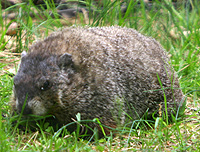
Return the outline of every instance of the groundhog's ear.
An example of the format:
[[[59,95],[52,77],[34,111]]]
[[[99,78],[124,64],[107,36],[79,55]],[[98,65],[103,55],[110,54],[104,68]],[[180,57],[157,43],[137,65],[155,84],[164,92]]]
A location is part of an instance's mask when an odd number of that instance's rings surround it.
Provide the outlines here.
[[[21,58],[22,58],[27,55],[27,52],[25,51],[24,50],[21,54]]]
[[[73,63],[72,59],[72,55],[67,53],[63,54],[63,55],[59,57],[57,63],[60,68],[61,68],[71,65]]]

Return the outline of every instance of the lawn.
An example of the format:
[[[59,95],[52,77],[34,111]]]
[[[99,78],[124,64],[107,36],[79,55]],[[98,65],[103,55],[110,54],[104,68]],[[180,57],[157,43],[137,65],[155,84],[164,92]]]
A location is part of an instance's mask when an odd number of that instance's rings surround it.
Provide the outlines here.
[[[99,5],[91,0],[79,1],[79,5],[82,6],[82,13],[78,13],[73,17],[60,17],[56,12],[56,6],[51,3],[47,4],[47,9],[37,7],[32,4],[19,3],[10,7],[5,9],[1,9],[0,26],[0,103],[0,151],[4,152],[11,151],[200,151],[200,87],[200,9],[198,0],[194,0],[188,5],[180,1],[175,4],[167,0],[160,2],[156,0],[154,3],[146,4],[141,0],[124,0],[123,2],[119,0],[102,0]],[[64,128],[62,133],[53,129],[50,124],[43,122],[37,123],[38,129],[32,132],[26,125],[24,130],[18,127],[20,121],[16,123],[16,118],[11,116],[11,110],[10,102],[12,95],[13,77],[17,70],[20,59],[20,54],[23,50],[27,51],[31,44],[38,39],[42,39],[59,28],[73,25],[73,24],[81,26],[110,26],[115,25],[124,26],[136,29],[145,35],[155,38],[165,49],[170,59],[172,65],[177,73],[180,83],[181,88],[187,101],[184,117],[175,120],[170,124],[160,117],[155,118],[155,122],[151,124],[141,125],[144,120],[139,120],[137,126],[133,128],[118,129],[117,135],[110,134],[99,140],[95,135],[88,138],[84,138],[78,134],[78,131],[69,134]],[[18,27],[15,34],[11,35],[7,35],[9,26],[16,21]],[[12,20],[6,15],[15,12],[15,16]]]

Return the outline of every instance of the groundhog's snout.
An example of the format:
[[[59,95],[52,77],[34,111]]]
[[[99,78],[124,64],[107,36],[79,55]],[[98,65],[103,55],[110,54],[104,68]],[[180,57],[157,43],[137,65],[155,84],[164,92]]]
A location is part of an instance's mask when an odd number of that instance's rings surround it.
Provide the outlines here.
[[[18,77],[14,78],[14,85],[13,89],[15,102],[15,106],[18,113],[22,113],[24,115],[34,114],[35,115],[41,115],[45,114],[46,111],[45,108],[42,103],[42,99],[33,92],[36,92],[34,88],[33,90],[34,87],[29,87],[31,86],[23,82],[17,83],[19,82],[17,78]]]
[[[31,108],[28,104],[30,99],[29,93],[27,92],[27,88],[22,86],[26,86],[28,85],[23,83],[24,79],[24,77],[21,77],[17,75],[14,78],[14,84],[13,89],[16,109],[18,113],[22,113],[24,115],[32,114],[32,110]]]
[[[16,101],[17,106],[16,107],[18,113],[22,113],[24,115],[28,115],[32,114],[32,110],[31,109],[28,105],[24,103],[25,104],[18,104],[18,101]]]
[[[27,115],[31,114],[35,115],[39,115],[41,116],[46,114],[46,109],[42,102],[43,101],[38,100],[38,97],[36,97],[30,100],[28,98],[24,100],[22,99],[20,100],[16,99],[16,108],[18,112],[18,113],[22,113],[23,115]]]

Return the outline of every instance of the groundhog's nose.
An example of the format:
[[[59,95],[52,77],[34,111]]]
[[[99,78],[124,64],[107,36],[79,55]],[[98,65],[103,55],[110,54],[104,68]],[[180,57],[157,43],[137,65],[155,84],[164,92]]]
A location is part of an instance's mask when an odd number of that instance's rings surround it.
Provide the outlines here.
[[[23,109],[23,106],[22,106],[19,108],[18,109],[19,113],[23,113],[21,114],[26,115],[32,114],[32,110],[26,105]]]
[[[23,115],[27,115],[32,114],[32,110],[30,108],[26,107],[23,112]]]

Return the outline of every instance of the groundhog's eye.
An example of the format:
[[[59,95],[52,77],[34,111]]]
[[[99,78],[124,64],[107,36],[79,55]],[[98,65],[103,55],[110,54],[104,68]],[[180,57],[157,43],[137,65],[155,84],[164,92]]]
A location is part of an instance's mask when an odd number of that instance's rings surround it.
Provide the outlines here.
[[[48,79],[47,82],[46,80],[40,88],[40,90],[44,91],[50,88],[49,87],[50,85]]]

